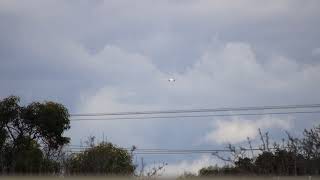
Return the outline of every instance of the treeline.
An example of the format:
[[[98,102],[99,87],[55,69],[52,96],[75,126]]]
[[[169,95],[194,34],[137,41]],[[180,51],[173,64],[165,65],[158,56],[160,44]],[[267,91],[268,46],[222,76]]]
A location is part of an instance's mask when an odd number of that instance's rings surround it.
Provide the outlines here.
[[[140,168],[140,172],[137,172],[137,165],[133,163],[133,153],[135,148],[130,151],[120,148],[113,144],[104,142],[94,147],[93,139],[88,143],[88,147],[76,153],[70,153],[66,148],[70,141],[68,137],[63,136],[64,132],[70,128],[70,116],[67,109],[63,105],[52,102],[35,102],[25,106],[21,106],[19,98],[15,96],[10,96],[0,101],[0,175],[62,175],[106,175],[145,176],[152,177],[156,176],[159,171],[162,171],[165,165],[154,168],[149,172],[144,172],[144,165],[143,160]],[[319,175],[320,171],[320,124],[319,126],[303,132],[303,137],[299,139],[287,134],[287,138],[280,144],[274,143],[270,146],[268,133],[263,134],[259,129],[260,137],[262,143],[258,152],[253,148],[250,139],[248,139],[248,148],[237,147],[229,145],[230,154],[229,158],[218,153],[212,154],[229,164],[223,167],[213,166],[202,168],[199,172],[199,177],[210,176],[241,175],[283,175],[287,176],[296,175]]]
[[[248,139],[248,145],[250,148],[237,147],[230,145],[227,148],[232,152],[232,156],[228,158],[223,157],[216,154],[217,157],[227,162],[228,165],[222,166],[224,167],[212,166],[206,167],[199,170],[199,176],[204,177],[209,176],[244,175],[248,176],[252,175],[275,176],[285,176],[320,175],[320,125],[309,130],[304,130],[302,138],[295,138],[288,133],[287,134],[287,139],[280,144],[275,142],[270,147],[268,133],[262,134],[259,129],[262,144],[259,149],[260,153],[256,154],[252,148],[251,144],[250,139]]]
[[[59,154],[62,147],[69,142],[69,138],[61,136],[64,131],[70,128],[69,123],[69,115],[67,109],[61,105],[53,102],[37,103],[38,102],[32,103],[27,106],[20,106],[18,97],[11,96],[0,101],[0,172],[3,174],[46,173],[57,173],[59,169],[59,162],[55,159]]]
[[[97,146],[93,146],[80,152],[75,154],[69,153],[65,147],[70,141],[69,137],[64,137],[63,133],[70,128],[69,114],[66,108],[60,104],[52,102],[46,102],[42,103],[36,102],[32,103],[27,106],[20,106],[20,99],[15,96],[11,96],[0,101],[0,174],[3,175],[27,175],[52,175],[56,174],[73,175],[87,175],[91,174],[116,175],[133,175],[135,170],[132,160],[132,154],[125,150],[117,147],[110,143],[102,143]]]

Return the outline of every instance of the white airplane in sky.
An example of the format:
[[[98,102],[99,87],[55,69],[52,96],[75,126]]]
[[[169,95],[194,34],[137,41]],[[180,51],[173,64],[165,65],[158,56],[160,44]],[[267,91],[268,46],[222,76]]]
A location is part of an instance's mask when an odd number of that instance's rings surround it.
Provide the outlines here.
[[[169,78],[168,81],[171,82],[175,82],[177,80],[173,78]]]

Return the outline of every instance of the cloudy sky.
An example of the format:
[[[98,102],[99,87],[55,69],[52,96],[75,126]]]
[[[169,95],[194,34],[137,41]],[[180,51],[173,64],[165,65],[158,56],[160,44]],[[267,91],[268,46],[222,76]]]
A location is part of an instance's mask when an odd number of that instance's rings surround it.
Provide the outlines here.
[[[12,0],[0,0],[0,99],[12,94],[22,97],[22,103],[47,100],[63,103],[71,113],[84,113],[175,109],[206,108],[296,104],[312,104],[320,102],[320,23],[320,0],[271,0],[267,1],[251,0],[228,1],[218,0],[143,0],[136,1],[126,0],[32,0],[24,1]],[[126,147],[133,145],[143,148],[224,148],[226,143],[244,143],[247,137],[254,139],[258,134],[257,128],[272,132],[275,140],[283,137],[286,130],[298,135],[303,128],[308,128],[320,122],[318,115],[301,115],[241,117],[172,119],[155,120],[92,122],[72,122],[70,131],[66,134],[72,137],[72,144],[79,144],[90,135],[95,135],[99,141],[104,133],[107,140]],[[163,161],[169,162],[168,173],[179,171],[196,171],[203,166],[218,162],[213,157],[196,155],[186,157],[181,155],[177,156],[146,157],[149,163]],[[176,78],[176,83],[168,83],[167,79],[172,77]]]

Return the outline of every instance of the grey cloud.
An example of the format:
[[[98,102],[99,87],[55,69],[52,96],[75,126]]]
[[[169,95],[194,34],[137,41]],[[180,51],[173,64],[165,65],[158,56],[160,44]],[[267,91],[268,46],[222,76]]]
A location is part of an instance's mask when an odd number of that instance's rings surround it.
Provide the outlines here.
[[[46,1],[34,0],[28,1],[2,0],[0,4],[0,84],[0,98],[12,94],[20,95],[25,103],[34,100],[53,100],[66,104],[71,112],[92,112],[152,109],[191,108],[254,105],[315,103],[320,101],[318,94],[320,88],[318,84],[320,68],[317,56],[309,52],[319,46],[319,1],[315,0],[308,1],[290,0],[281,1],[273,0],[265,2],[246,0],[234,2],[205,0],[193,1],[154,1],[144,0],[132,2],[128,0],[84,1]],[[81,136],[83,127],[87,127],[87,133],[94,133],[98,135],[104,131],[112,140],[123,145],[131,143],[143,145],[160,146],[185,147],[196,142],[212,130],[207,124],[213,119],[207,119],[196,123],[191,119],[181,125],[181,121],[137,122],[113,123],[105,122],[95,125],[91,123],[72,124],[74,128],[69,133],[74,137]],[[293,129],[306,127],[318,121],[315,116],[307,117],[310,123],[297,122],[300,126]],[[166,79],[173,76],[177,79],[176,83],[168,84]],[[123,126],[123,134],[117,134]],[[183,127],[177,132],[177,127]]]

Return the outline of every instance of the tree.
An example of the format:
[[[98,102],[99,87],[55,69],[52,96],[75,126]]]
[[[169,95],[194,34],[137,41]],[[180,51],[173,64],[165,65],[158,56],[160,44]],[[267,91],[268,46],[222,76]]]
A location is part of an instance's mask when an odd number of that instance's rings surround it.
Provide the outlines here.
[[[67,173],[73,175],[77,174],[88,175],[93,174],[98,175],[96,174],[105,175],[133,175],[135,168],[132,161],[132,157],[130,153],[126,150],[115,146],[111,143],[102,143],[97,146],[87,149],[83,152],[76,154],[70,158],[67,162]]]
[[[222,167],[218,167],[216,164],[216,166],[212,166],[201,168],[199,171],[199,175],[200,177],[213,176],[218,176],[233,175],[237,175],[239,174],[239,170],[235,167],[234,166],[226,165]]]
[[[320,159],[320,125],[309,130],[305,129],[303,134],[304,136],[304,137],[301,142],[304,154],[307,159]]]
[[[257,166],[258,172],[259,174],[270,175],[274,174],[274,168],[275,162],[273,153],[265,151],[256,158],[255,165]]]
[[[197,175],[191,172],[185,172],[176,179],[178,180],[189,179],[193,179],[197,178]]]
[[[239,158],[235,163],[236,168],[241,172],[239,173],[245,174],[249,174],[254,173],[255,167],[253,163],[253,160],[247,157],[243,158]]]
[[[304,165],[306,168],[306,173],[311,174],[320,173],[320,125],[316,126],[309,130],[305,129],[303,133],[304,137],[302,138],[301,143],[303,155],[306,159],[307,160]]]
[[[287,132],[287,140],[283,139],[283,146],[275,142],[274,141],[272,149],[270,146],[269,137],[268,133],[263,134],[259,128],[260,139],[262,143],[260,150],[261,152],[255,158],[250,139],[248,139],[250,149],[240,147],[238,151],[236,147],[232,145],[227,146],[232,158],[225,158],[216,154],[213,154],[220,159],[232,164],[232,167],[215,167],[211,166],[206,168],[202,168],[199,172],[199,176],[228,175],[228,173],[232,173],[234,175],[280,175],[285,176],[308,175],[319,175],[320,169],[320,125],[309,129],[304,129],[303,136],[301,139],[294,137]],[[252,158],[246,157],[246,154],[243,154],[241,150],[245,150],[243,149],[251,150]]]
[[[25,173],[31,171],[31,172],[40,171],[44,164],[48,165],[50,160],[51,156],[61,149],[63,146],[69,142],[69,138],[63,136],[64,131],[70,128],[69,114],[66,108],[60,104],[52,102],[43,102],[45,103],[34,102],[27,106],[20,106],[20,99],[15,96],[11,96],[0,101],[0,145],[1,155],[0,159],[2,172],[4,169],[10,173]]]
[[[208,166],[210,167],[205,167],[200,169],[199,172],[199,176],[203,177],[206,176],[216,176],[220,174],[220,168],[217,166]]]

